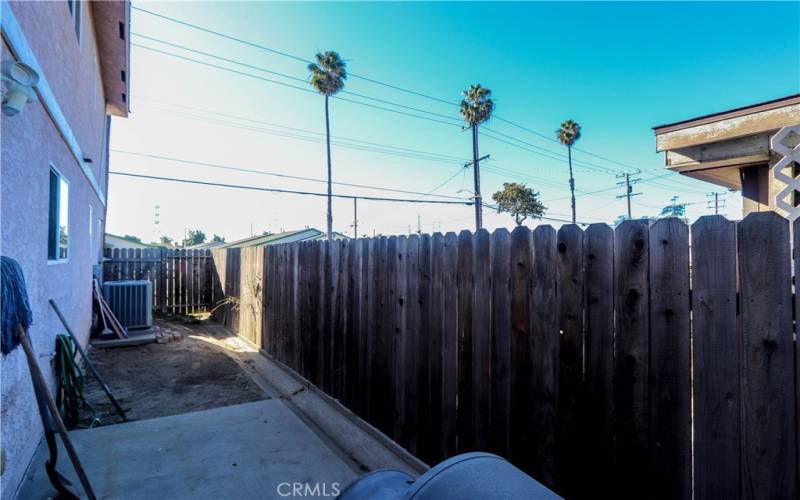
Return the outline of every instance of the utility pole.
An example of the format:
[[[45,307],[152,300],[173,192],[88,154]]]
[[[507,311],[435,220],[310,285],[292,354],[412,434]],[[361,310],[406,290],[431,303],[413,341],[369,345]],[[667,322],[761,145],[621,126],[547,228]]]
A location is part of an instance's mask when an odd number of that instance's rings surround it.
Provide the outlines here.
[[[618,178],[624,178],[624,181],[617,182],[617,186],[625,186],[625,194],[617,195],[617,198],[627,198],[627,215],[628,219],[632,219],[631,201],[631,197],[642,194],[641,192],[637,193],[633,193],[633,184],[640,182],[642,178],[634,177],[642,172],[638,168],[635,172],[622,174],[615,176]]]
[[[477,139],[478,129],[476,125],[472,125],[473,141],[473,160],[465,164],[465,169],[472,165],[474,168],[474,196],[475,212],[476,230],[480,230],[482,227],[482,198],[480,190],[480,169],[479,167],[480,161],[489,159],[490,155],[488,154],[478,158],[478,148]]]
[[[725,209],[725,204],[726,200],[724,198],[726,192],[712,192],[706,194],[706,197],[709,198],[707,202],[707,209],[714,209],[714,214],[717,215],[720,213],[720,209]],[[722,199],[721,200],[720,195],[722,195]]]
[[[359,198],[353,198],[353,207],[354,211],[353,216],[353,224],[351,224],[351,227],[353,227],[354,233],[354,238],[358,239],[358,221],[359,223],[357,216],[357,199]]]

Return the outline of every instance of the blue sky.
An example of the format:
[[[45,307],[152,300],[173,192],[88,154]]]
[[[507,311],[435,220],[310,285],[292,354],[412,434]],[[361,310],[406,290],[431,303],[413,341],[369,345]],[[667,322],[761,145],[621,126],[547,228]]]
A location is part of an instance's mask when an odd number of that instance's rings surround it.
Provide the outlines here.
[[[546,136],[542,137],[493,118],[486,131],[523,148],[482,135],[479,148],[492,159],[482,165],[482,191],[486,199],[505,182],[523,182],[539,191],[553,218],[567,218],[569,206],[565,150],[548,139],[563,119],[574,118],[584,129],[578,147],[606,159],[575,151],[578,219],[585,222],[612,221],[626,210],[614,175],[639,167],[643,172],[633,206],[634,216],[654,215],[677,194],[693,219],[708,212],[705,194],[715,187],[675,175],[663,177],[663,155],[656,154],[652,126],[800,92],[800,3],[379,3],[135,2],[134,5],[309,60],[317,50],[337,50],[346,59],[351,73],[456,103],[461,90],[476,82],[492,89],[498,116]],[[321,179],[325,176],[323,99],[317,95],[133,46],[131,74],[131,118],[113,120],[113,149]],[[444,124],[335,99],[331,104],[331,133],[351,145],[381,144],[437,154],[436,161],[333,145],[334,180],[427,193],[448,179],[434,194],[469,197],[472,173],[459,166],[471,153],[470,134],[459,131],[457,106],[396,90],[351,76],[345,98],[454,123]],[[268,230],[325,227],[325,198],[233,190],[111,176],[108,231],[152,239],[160,233],[179,238],[185,229],[198,228],[233,239]],[[308,76],[303,62],[171,22],[134,9],[131,30],[133,43],[300,87],[308,85],[264,70],[304,79]],[[472,229],[472,207],[463,206],[395,204],[363,201],[359,206],[359,233],[406,233],[421,221],[423,232]],[[324,184],[112,153],[111,170],[323,193]],[[334,229],[352,234],[352,201],[334,201]],[[335,185],[335,193],[412,198],[419,196]],[[486,227],[513,226],[510,216],[485,211]],[[246,67],[166,45],[153,38],[250,65]],[[731,192],[727,194],[727,215],[740,215],[741,199]],[[154,205],[160,205],[160,225],[154,225]],[[379,103],[369,97],[405,106]]]

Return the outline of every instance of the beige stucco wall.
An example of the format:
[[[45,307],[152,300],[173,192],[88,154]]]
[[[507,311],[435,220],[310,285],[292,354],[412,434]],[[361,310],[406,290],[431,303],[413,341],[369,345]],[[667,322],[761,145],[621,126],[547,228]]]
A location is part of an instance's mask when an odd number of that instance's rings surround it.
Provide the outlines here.
[[[34,320],[30,335],[42,368],[53,387],[52,358],[47,355],[54,350],[54,336],[64,331],[47,301],[54,298],[83,344],[87,343],[91,318],[91,289],[92,267],[100,258],[105,209],[41,102],[26,105],[22,114],[12,118],[2,117],[0,121],[1,150],[0,161],[0,252],[19,261],[25,274]],[[107,164],[106,120],[102,84],[99,80],[91,12],[88,4],[83,5],[83,32],[79,46],[66,2],[4,2],[2,7],[12,10],[33,52],[84,155],[93,159],[92,170],[100,186],[104,189]],[[0,482],[0,499],[12,500],[41,436],[41,428],[24,353],[20,347],[0,360],[0,439],[5,463]],[[69,180],[69,258],[67,262],[47,263],[48,192],[50,163]],[[3,61],[13,57],[4,40],[2,50]],[[61,457],[61,467],[69,467],[66,457]]]

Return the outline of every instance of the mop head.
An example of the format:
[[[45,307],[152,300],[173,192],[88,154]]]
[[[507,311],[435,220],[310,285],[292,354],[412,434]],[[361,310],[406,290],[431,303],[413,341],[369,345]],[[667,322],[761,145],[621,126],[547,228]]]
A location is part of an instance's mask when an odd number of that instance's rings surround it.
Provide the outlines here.
[[[15,259],[3,256],[0,259],[2,266],[0,270],[0,277],[2,284],[0,299],[2,326],[2,336],[0,340],[0,350],[4,356],[15,349],[20,341],[17,332],[17,325],[22,325],[26,330],[32,322],[32,314],[28,300],[24,276],[21,268]]]

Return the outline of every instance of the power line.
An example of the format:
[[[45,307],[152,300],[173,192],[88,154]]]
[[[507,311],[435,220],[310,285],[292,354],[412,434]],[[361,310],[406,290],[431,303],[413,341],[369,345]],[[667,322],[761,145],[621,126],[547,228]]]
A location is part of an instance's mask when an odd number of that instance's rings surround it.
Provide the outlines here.
[[[194,29],[239,43],[298,61],[307,64],[312,62],[311,60],[238,37],[169,16],[132,5],[132,9],[169,21]],[[354,73],[348,72],[349,76],[409,94],[452,106],[459,106],[459,103],[414,90],[406,88]],[[558,141],[552,137],[519,124],[495,114],[494,118],[551,142],[558,143]],[[625,163],[600,155],[579,147],[572,147],[576,151],[628,168],[636,170],[637,168]]]
[[[165,40],[134,32],[133,35],[173,47],[202,55],[270,74],[283,77],[292,80],[308,84],[308,80],[291,75],[266,68],[223,57],[215,54],[195,49],[182,45],[173,43]],[[460,121],[461,120],[452,116],[394,102],[343,89],[339,94],[346,94],[381,103],[395,106],[417,112],[431,115],[450,120]]]
[[[114,149],[110,149],[111,152],[177,163],[201,166],[205,167],[263,175],[296,180],[308,181],[322,183],[327,183],[327,180],[315,178],[299,176],[271,171],[266,171],[213,163],[188,160],[160,155]],[[425,196],[429,195],[437,197],[458,200],[463,200],[463,198],[446,195],[425,193],[414,191],[359,184],[332,181],[331,183],[335,185],[408,194],[420,195]]]
[[[343,89],[342,93],[352,95],[377,102],[454,121],[449,122],[403,112],[336,96],[333,98],[382,110],[401,114],[412,117],[430,120],[448,125],[460,126],[457,118],[453,118],[446,115],[377,98],[349,91]],[[314,90],[258,76],[194,59],[158,49],[134,43],[134,46],[186,61],[195,63],[276,84],[290,88],[316,94]],[[496,130],[488,129],[493,133],[521,143],[529,147],[513,144],[489,134],[485,134],[491,138],[526,151],[555,160],[564,159],[564,155],[512,136]],[[302,82],[307,81],[296,77],[212,54],[144,35],[133,33],[138,36],[207,56],[216,58],[224,61]],[[576,160],[573,164],[584,169],[604,173],[615,174],[619,171],[580,160]]]
[[[270,79],[207,62],[194,59],[140,44],[134,43],[130,45],[140,48],[168,56],[221,70],[263,81],[314,94],[318,93],[310,88],[299,87],[288,83]],[[439,123],[451,126],[460,127],[460,125],[454,122],[446,122],[442,120],[425,116],[418,115],[380,106],[338,96],[332,96],[332,98],[340,101],[352,103],[385,111]]]
[[[237,189],[250,190],[321,197],[327,197],[328,193],[313,192],[262,187],[231,184],[176,178],[146,175],[128,172],[110,171],[109,174],[138,178],[201,185]],[[372,201],[408,203],[423,203],[472,206],[473,202],[468,200],[464,201],[426,200],[378,197],[355,195],[331,194],[333,198],[356,199]]]
[[[135,6],[131,9],[139,11],[204,32],[269,52],[302,62],[306,64],[314,62],[307,59],[259,44],[201,26]],[[349,76],[373,83],[402,92],[440,102],[445,104],[458,106],[460,104],[443,99],[420,92],[408,89],[364,76],[352,72],[348,72]]]
[[[336,135],[331,135],[331,138],[352,142],[378,148],[385,148],[443,160],[449,163],[462,163],[467,159],[451,155],[380,143]],[[325,137],[325,133],[301,128],[293,127],[272,122],[267,122],[244,117],[217,112],[200,108],[169,103],[163,103],[168,105],[226,118],[278,128],[286,130]],[[257,130],[267,132],[275,132],[267,129],[215,119],[205,116],[193,114],[158,106],[146,105],[155,110],[168,113],[186,118],[204,121],[211,123],[223,124],[249,130]],[[360,149],[354,145],[339,142],[334,144]],[[161,103],[161,101],[145,99],[143,100]]]

